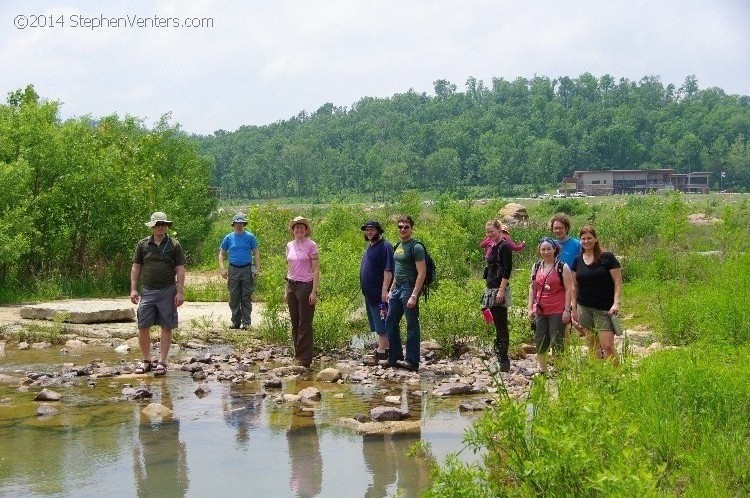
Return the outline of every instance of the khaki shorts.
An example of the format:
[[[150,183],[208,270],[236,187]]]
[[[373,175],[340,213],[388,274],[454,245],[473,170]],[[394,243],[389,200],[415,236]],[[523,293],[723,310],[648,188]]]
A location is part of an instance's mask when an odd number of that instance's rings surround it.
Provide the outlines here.
[[[612,323],[611,317],[607,311],[597,309],[588,307],[578,304],[577,308],[579,323],[581,327],[588,330],[607,331],[614,333],[616,329]]]

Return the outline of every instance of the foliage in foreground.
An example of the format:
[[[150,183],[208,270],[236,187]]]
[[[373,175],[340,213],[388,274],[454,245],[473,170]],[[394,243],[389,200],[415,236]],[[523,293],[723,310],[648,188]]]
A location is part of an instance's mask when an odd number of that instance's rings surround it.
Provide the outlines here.
[[[536,381],[527,400],[517,401],[501,395],[498,408],[488,413],[468,431],[465,439],[468,449],[483,454],[480,464],[466,464],[453,457],[437,473],[428,497],[461,496],[648,496],[671,495],[698,496],[741,496],[750,493],[750,408],[750,353],[746,347],[722,350],[703,342],[684,349],[658,353],[636,365],[629,363],[616,367],[601,362],[571,358],[558,377],[556,394],[549,390],[550,383]]]

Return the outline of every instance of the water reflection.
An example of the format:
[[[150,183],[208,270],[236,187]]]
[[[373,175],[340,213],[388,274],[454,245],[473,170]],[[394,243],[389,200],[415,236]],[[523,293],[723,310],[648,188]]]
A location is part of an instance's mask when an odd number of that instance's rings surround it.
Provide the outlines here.
[[[137,441],[133,444],[133,465],[137,496],[142,497],[150,496],[179,497],[185,497],[189,486],[186,445],[180,438],[180,425],[179,414],[157,421],[153,421],[141,413],[142,406],[135,407]],[[161,386],[161,398],[160,403],[170,409],[174,409],[167,383],[163,382]]]
[[[221,406],[225,421],[228,425],[236,430],[236,442],[241,446],[246,446],[250,435],[260,424],[260,419],[263,403],[263,396],[257,393],[247,393],[240,387],[236,384],[230,384],[229,388],[221,400]]]
[[[310,416],[305,411],[300,414],[291,417],[291,422],[286,434],[291,471],[289,481],[290,488],[295,495],[300,498],[309,498],[319,495],[322,489],[323,469],[319,438],[314,417]]]

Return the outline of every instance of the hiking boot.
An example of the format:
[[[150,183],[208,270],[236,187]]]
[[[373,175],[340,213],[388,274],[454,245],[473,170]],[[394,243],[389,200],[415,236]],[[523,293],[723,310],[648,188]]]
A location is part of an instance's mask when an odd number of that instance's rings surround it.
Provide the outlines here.
[[[414,364],[411,362],[407,360],[398,360],[395,365],[399,368],[414,372],[418,371],[419,367],[419,366]]]

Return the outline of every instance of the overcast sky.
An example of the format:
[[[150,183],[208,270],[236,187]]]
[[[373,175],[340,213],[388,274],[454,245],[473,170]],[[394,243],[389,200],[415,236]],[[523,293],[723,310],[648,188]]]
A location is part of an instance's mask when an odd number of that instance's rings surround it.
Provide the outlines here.
[[[492,78],[577,76],[584,72],[637,80],[652,74],[679,87],[687,75],[696,75],[700,88],[717,86],[732,94],[750,94],[750,0],[515,0],[277,1],[174,0],[152,1],[39,1],[3,0],[0,6],[0,92],[6,93],[32,83],[43,98],[62,102],[61,117],[131,115],[144,119],[148,126],[166,112],[188,132],[208,134],[220,129],[232,131],[243,125],[260,125],[290,118],[303,110],[314,111],[327,102],[347,108],[363,96],[386,97],[411,89],[433,95],[433,81],[446,78],[461,90],[470,75],[490,85]],[[188,28],[173,26],[192,18],[210,20],[213,26]]]

